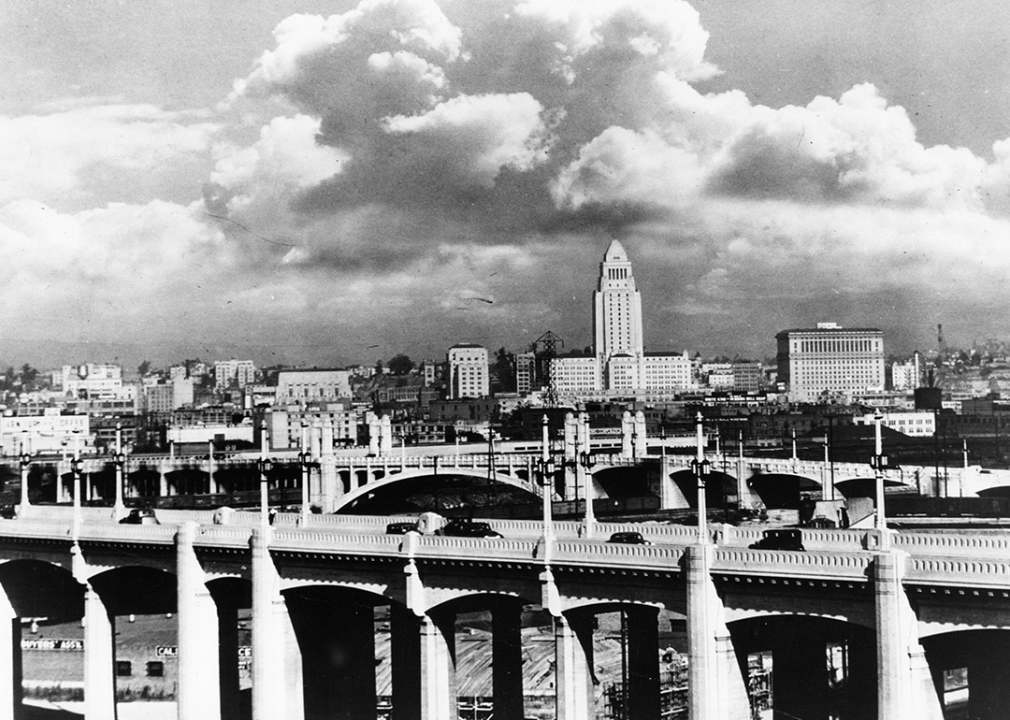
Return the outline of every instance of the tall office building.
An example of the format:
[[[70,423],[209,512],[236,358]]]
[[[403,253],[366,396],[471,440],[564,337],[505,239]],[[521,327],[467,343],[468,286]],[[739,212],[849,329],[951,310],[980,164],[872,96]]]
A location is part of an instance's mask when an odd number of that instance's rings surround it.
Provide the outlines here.
[[[488,352],[486,348],[474,344],[462,343],[450,348],[447,354],[447,362],[449,371],[448,396],[450,400],[466,398],[481,398],[489,395],[489,379]]]
[[[844,328],[834,323],[819,323],[815,329],[793,329],[780,332],[776,335],[778,348],[777,359],[779,380],[787,385],[790,398],[797,401],[810,400],[822,395],[842,395],[871,390],[882,390],[885,385],[885,364],[882,331],[872,328]]]
[[[643,340],[641,298],[635,284],[630,261],[620,241],[613,240],[606,252],[601,268],[598,288],[594,293],[594,350],[601,363],[606,364],[612,356],[623,353],[637,358],[643,354]]]
[[[252,360],[232,360],[225,361],[216,361],[214,365],[215,387],[221,389],[229,387],[234,380],[238,388],[243,388],[248,384],[254,382],[256,370]]]

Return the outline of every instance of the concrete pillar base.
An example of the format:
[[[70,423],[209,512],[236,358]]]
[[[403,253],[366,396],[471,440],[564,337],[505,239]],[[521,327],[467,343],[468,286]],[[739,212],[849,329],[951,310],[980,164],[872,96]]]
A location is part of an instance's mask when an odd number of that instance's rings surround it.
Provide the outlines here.
[[[84,642],[84,682],[85,686],[84,711],[85,720],[116,720],[115,689],[115,654],[114,621],[102,599],[94,589],[89,586],[85,591]]]

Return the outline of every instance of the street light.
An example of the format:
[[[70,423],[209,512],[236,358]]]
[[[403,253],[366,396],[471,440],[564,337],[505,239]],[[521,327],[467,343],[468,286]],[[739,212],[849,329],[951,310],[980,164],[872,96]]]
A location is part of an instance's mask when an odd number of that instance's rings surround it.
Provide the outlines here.
[[[269,513],[268,476],[272,470],[273,466],[272,460],[267,457],[267,424],[264,419],[261,424],[261,448],[260,457],[257,463],[260,476],[260,500],[261,526],[265,527],[270,524]]]
[[[309,486],[310,482],[309,466],[312,460],[311,453],[307,441],[308,423],[303,417],[301,425],[300,450],[298,454],[298,461],[301,471],[301,481],[302,485],[301,490],[302,499],[301,510],[301,521],[303,525],[307,522],[310,512],[310,490]]]
[[[555,460],[552,455],[545,458],[541,458],[538,462],[538,472],[542,489],[543,505],[543,530],[545,539],[553,537],[552,514],[551,488],[556,470]]]
[[[595,464],[594,456],[589,451],[584,451],[580,453],[579,462],[584,470],[585,489],[584,493],[586,506],[584,519],[585,529],[585,535],[591,538],[593,526],[595,522],[594,497],[593,485],[591,472]]]
[[[116,466],[116,483],[114,507],[115,516],[118,520],[120,510],[124,509],[124,487],[126,456],[123,451],[122,436],[122,424],[117,421],[116,428],[116,451],[114,455],[114,462]]]
[[[20,464],[21,474],[21,505],[19,514],[23,516],[30,503],[28,488],[29,480],[29,471],[32,458],[26,438],[23,438],[21,445]]]
[[[871,466],[874,470],[875,480],[875,498],[876,504],[875,523],[876,529],[882,532],[886,530],[886,521],[884,503],[884,472],[888,465],[888,457],[882,453],[881,421],[884,417],[878,412],[874,415],[875,429],[875,453],[870,462]],[[881,541],[884,542],[882,534]]]
[[[707,512],[705,492],[707,476],[710,474],[711,464],[704,456],[704,433],[702,412],[698,411],[696,422],[696,438],[697,454],[695,459],[690,463],[697,482],[698,542],[704,544],[708,542],[707,521]]]
[[[74,537],[77,537],[82,520],[81,503],[81,485],[82,463],[80,455],[79,436],[79,430],[73,430],[74,443],[73,444],[73,456],[70,463],[73,480],[73,522],[75,529]]]

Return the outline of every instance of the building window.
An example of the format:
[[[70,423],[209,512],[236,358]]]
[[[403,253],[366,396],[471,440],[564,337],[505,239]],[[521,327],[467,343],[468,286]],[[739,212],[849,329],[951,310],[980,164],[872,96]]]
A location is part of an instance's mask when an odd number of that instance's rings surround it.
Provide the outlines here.
[[[147,677],[164,677],[164,663],[161,661],[150,661],[146,663]]]
[[[132,676],[132,662],[124,660],[116,660],[116,673],[117,677],[128,677]]]

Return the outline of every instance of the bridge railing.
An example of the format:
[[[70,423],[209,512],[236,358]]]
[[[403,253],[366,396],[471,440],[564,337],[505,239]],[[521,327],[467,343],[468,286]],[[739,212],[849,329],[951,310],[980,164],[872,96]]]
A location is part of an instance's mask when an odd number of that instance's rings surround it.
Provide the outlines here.
[[[920,532],[902,532],[895,535],[893,542],[895,546],[915,556],[926,555],[960,557],[1005,557],[1010,558],[1010,536],[1004,531],[983,531],[968,533]]]
[[[991,588],[1005,591],[1010,590],[1010,561],[993,558],[985,559],[962,557],[933,557],[913,556],[908,558],[904,580],[910,583],[969,588],[969,594],[977,596],[982,588]]]
[[[613,543],[589,540],[569,540],[556,542],[552,561],[562,564],[580,566],[619,566],[632,564],[636,567],[640,567],[666,571],[679,571],[685,548],[683,545],[640,545]]]
[[[713,572],[748,574],[797,578],[815,578],[819,580],[833,579],[848,581],[863,581],[868,579],[867,573],[874,553],[866,552],[796,552],[792,551],[720,546],[716,548]]]

